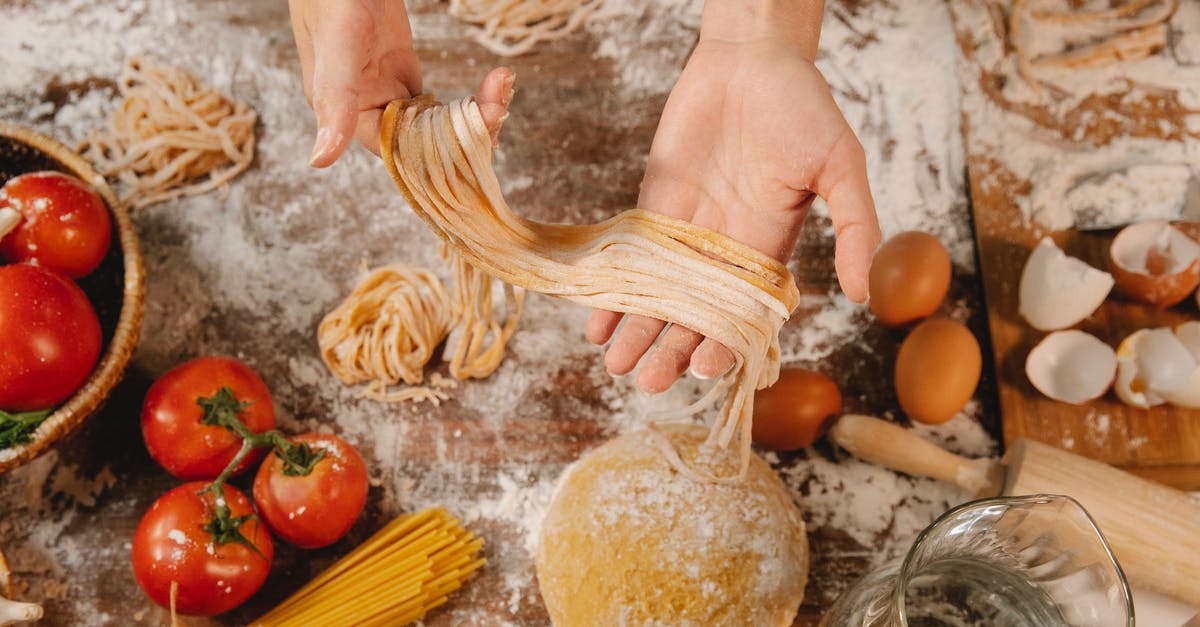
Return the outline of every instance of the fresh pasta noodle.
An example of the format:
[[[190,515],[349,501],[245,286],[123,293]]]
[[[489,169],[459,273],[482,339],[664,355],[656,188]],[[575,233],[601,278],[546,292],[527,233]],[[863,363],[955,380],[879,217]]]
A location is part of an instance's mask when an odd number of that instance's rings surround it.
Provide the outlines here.
[[[493,278],[461,262],[452,252],[446,251],[455,269],[455,292],[453,297],[430,270],[396,263],[366,273],[349,296],[320,322],[317,334],[321,355],[329,370],[347,386],[367,382],[362,396],[385,402],[429,401],[436,405],[449,397],[444,390],[458,385],[434,372],[429,385],[423,385],[424,367],[431,361],[435,350],[452,331],[457,333],[457,341],[445,351],[451,375],[456,379],[487,377],[499,366],[504,356],[506,344],[516,330],[523,304],[524,291],[505,284],[506,318],[502,323],[493,307]],[[409,386],[396,390],[389,389],[402,381]]]
[[[473,38],[481,45],[498,55],[515,56],[528,52],[539,43],[564,38],[580,28],[604,0],[450,0],[450,14],[476,26],[472,33]]]
[[[449,594],[458,589],[486,561],[478,556],[484,541],[461,527],[459,521],[442,508],[434,508],[397,518],[264,616],[251,623],[252,627],[306,627],[314,625],[355,625],[360,627],[406,624],[420,619],[430,611],[446,602]]]
[[[256,113],[244,103],[228,99],[184,70],[157,64],[143,57],[131,57],[125,64],[117,86],[124,99],[110,115],[108,129],[93,131],[80,149],[104,175],[117,177],[125,186],[122,200],[137,208],[187,195],[199,194],[218,188],[249,167],[254,156]]]
[[[736,364],[699,403],[675,412],[674,416],[693,415],[724,392],[725,399],[705,446],[725,447],[736,441],[741,449],[741,470],[737,476],[720,478],[684,467],[680,469],[708,481],[738,481],[750,459],[751,427],[754,391],[775,382],[779,371],[778,331],[798,304],[798,291],[785,265],[729,237],[649,211],[631,210],[595,225],[542,224],[517,217],[506,204],[492,165],[492,141],[475,101],[468,99],[440,105],[428,95],[391,103],[383,115],[381,152],[388,170],[413,209],[459,257],[461,263],[512,285],[564,298],[589,307],[649,316],[687,327],[724,344],[735,354]],[[468,300],[459,304],[464,308],[483,307]]]
[[[367,395],[378,398],[390,386],[402,381],[411,386],[421,385],[424,377],[423,369],[448,333],[455,318],[453,301],[438,277],[428,270],[402,264],[394,264],[379,268],[366,274],[343,303],[328,314],[318,326],[318,341],[323,359],[333,374],[348,385],[371,381],[373,386]]]
[[[1167,22],[1179,7],[1179,0],[1129,0],[1118,5],[1089,11],[1065,9],[1054,10],[1032,7],[1029,0],[1014,0],[1009,13],[1009,28],[1019,74],[1037,91],[1041,91],[1043,81],[1035,71],[1050,69],[1067,70],[1101,66],[1124,61],[1133,61],[1147,57],[1165,47],[1168,31]],[[1031,41],[1039,37],[1038,29],[1047,26],[1055,33],[1065,33],[1069,46],[1068,50],[1032,57],[1028,49]]]

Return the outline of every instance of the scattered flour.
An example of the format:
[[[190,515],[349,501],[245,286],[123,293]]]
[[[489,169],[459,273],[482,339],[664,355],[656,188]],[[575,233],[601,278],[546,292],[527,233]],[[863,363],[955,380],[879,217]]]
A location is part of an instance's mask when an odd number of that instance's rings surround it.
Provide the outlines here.
[[[355,147],[335,167],[316,173],[305,164],[315,127],[300,90],[298,66],[282,3],[61,0],[0,7],[0,38],[7,42],[0,82],[0,116],[74,142],[104,121],[113,92],[102,85],[68,91],[63,103],[49,102],[44,88],[51,80],[71,85],[114,77],[126,55],[149,50],[249,102],[261,119],[256,164],[223,193],[184,199],[149,208],[135,216],[149,277],[146,318],[134,370],[152,378],[187,357],[209,353],[234,353],[270,377],[279,422],[285,430],[337,431],[360,448],[371,466],[372,507],[379,520],[427,506],[445,505],[486,538],[489,567],[444,610],[439,624],[526,624],[541,617],[531,558],[540,520],[560,472],[594,440],[640,427],[647,413],[695,398],[708,384],[691,379],[654,398],[634,393],[630,376],[613,380],[604,370],[600,352],[581,339],[585,310],[534,295],[503,367],[489,379],[467,383],[443,407],[383,406],[363,399],[328,375],[315,352],[314,325],[351,287],[363,258],[372,266],[397,259],[439,268],[437,241],[402,203],[373,156]],[[818,63],[864,147],[885,236],[910,228],[931,231],[949,246],[957,273],[975,272],[967,203],[954,39],[947,7],[941,0],[902,3],[829,3]],[[58,599],[77,616],[97,616],[95,580],[56,582],[96,561],[127,577],[128,539],[99,538],[85,523],[93,515],[135,522],[150,500],[118,488],[134,480],[163,493],[173,485],[164,472],[150,477],[115,463],[86,473],[52,453],[0,479],[0,502],[18,504],[0,515],[0,541],[34,596]],[[821,604],[870,566],[902,552],[919,529],[966,496],[949,486],[899,475],[819,448],[771,460],[799,499],[814,534],[813,598]],[[686,58],[699,27],[699,0],[632,0],[604,3],[614,14],[559,45],[583,45],[614,69],[611,110],[621,110],[666,95]],[[841,347],[869,350],[874,325],[866,310],[837,293],[809,294],[801,308],[812,313],[790,322],[781,338],[788,363],[819,364]],[[994,455],[997,446],[980,426],[977,405],[952,422],[920,433],[967,455]],[[434,46],[463,34],[438,3],[415,1],[414,26],[420,45]],[[513,151],[502,149],[497,161],[506,192],[534,193],[544,179],[523,173]],[[444,94],[462,76],[427,60],[428,83]],[[598,111],[593,123],[633,129],[630,120]],[[540,420],[552,411],[577,416],[547,432]],[[826,207],[817,203],[813,222],[830,241]],[[639,167],[642,155],[626,155],[614,167]],[[549,104],[538,126],[558,123]],[[867,408],[883,415],[891,408],[881,405]]]

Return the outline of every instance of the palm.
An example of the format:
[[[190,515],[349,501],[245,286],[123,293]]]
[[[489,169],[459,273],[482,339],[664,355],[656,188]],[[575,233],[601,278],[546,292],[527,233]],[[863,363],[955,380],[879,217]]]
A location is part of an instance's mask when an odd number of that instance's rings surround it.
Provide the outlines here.
[[[790,257],[814,193],[829,200],[838,241],[837,264],[843,287],[856,301],[865,298],[865,273],[878,233],[866,181],[862,149],[833,100],[827,85],[815,67],[793,47],[771,40],[750,43],[702,42],[693,54],[669,98],[653,142],[638,207],[683,219],[735,238],[781,261]],[[696,373],[713,377],[732,365],[732,355],[725,348],[685,328],[669,328],[652,351],[647,352],[665,326],[665,322],[631,316],[606,354],[606,366],[617,375],[631,371],[645,353],[646,357],[637,384],[648,391],[664,390],[690,365]],[[589,322],[588,337],[594,341],[607,341],[621,318],[617,313],[597,312]]]

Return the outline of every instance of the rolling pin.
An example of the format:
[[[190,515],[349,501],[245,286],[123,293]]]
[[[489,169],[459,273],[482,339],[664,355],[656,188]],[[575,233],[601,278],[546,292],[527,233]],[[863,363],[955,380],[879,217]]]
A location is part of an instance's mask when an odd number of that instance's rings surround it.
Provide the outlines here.
[[[1071,496],[1086,509],[1100,529],[1132,584],[1200,607],[1200,503],[1185,493],[1043,443],[1019,438],[1011,443],[1002,461],[972,460],[951,453],[907,429],[870,416],[844,415],[829,430],[833,441],[859,458],[903,473],[949,481],[981,497],[1004,495],[1055,494]]]

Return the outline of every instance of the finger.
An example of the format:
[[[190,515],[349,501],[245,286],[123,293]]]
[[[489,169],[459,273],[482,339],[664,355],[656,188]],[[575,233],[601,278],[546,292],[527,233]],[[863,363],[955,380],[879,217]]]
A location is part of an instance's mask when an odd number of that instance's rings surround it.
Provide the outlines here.
[[[354,137],[365,147],[378,157],[381,152],[380,132],[383,110],[376,108],[360,112]]]
[[[703,335],[681,326],[673,325],[663,333],[656,346],[648,352],[644,358],[636,380],[637,387],[647,393],[655,394],[667,390],[688,368],[693,352],[704,340]]]
[[[666,325],[663,321],[638,315],[630,315],[625,317],[625,322],[623,326],[617,333],[605,356],[605,364],[608,371],[615,375],[623,375],[632,371],[641,358],[654,342]]]
[[[318,123],[318,134],[309,162],[314,167],[327,167],[336,161],[354,136],[359,113],[358,86],[366,61],[366,42],[371,26],[368,20],[358,13],[344,12],[325,14],[327,18],[314,34],[314,61],[312,100]]]
[[[591,312],[586,325],[585,334],[588,340],[592,343],[597,345],[601,345],[608,342],[623,317],[622,313],[596,309]]]
[[[712,379],[723,375],[736,364],[736,360],[732,352],[722,344],[710,338],[706,338],[691,355],[690,370],[694,376],[703,379]]]
[[[508,114],[507,110],[515,93],[514,86],[516,75],[510,68],[500,67],[489,72],[481,82],[475,98],[486,126],[490,133],[494,145],[497,141],[499,130]]]
[[[864,149],[849,128],[835,144],[821,173],[815,183],[815,191],[827,201],[836,238],[835,249],[835,268],[842,290],[852,301],[863,302],[867,298],[868,275],[872,256],[881,239],[879,226],[869,186]]]

